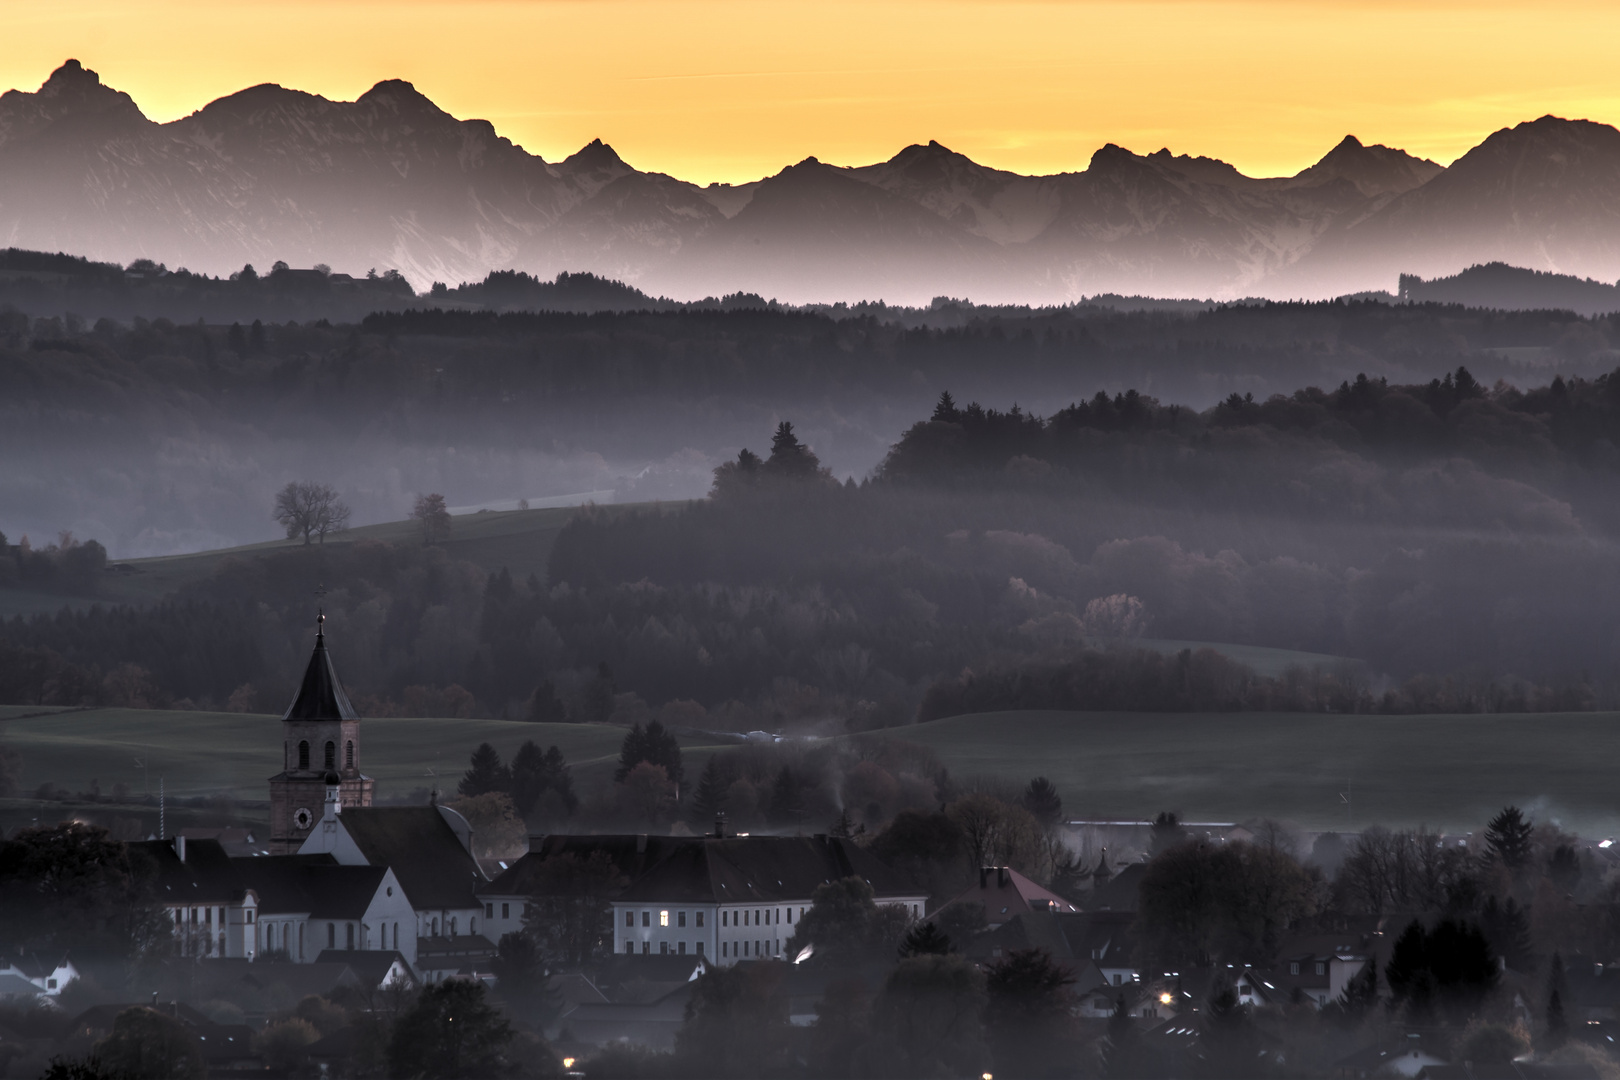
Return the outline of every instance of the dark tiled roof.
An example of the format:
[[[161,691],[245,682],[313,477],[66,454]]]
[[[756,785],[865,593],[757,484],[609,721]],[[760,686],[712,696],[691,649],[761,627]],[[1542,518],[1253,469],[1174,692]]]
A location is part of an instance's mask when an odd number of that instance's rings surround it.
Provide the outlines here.
[[[316,956],[316,963],[346,964],[362,981],[367,988],[380,987],[396,961],[401,964],[408,978],[413,978],[411,965],[402,954],[395,950],[352,950],[324,949]]]
[[[324,632],[318,632],[313,652],[296,696],[284,715],[283,720],[355,720],[359,718],[335,673],[324,639]]]
[[[980,870],[978,884],[951,900],[945,907],[963,903],[981,903],[989,924],[996,925],[1018,915],[1038,911],[1071,914],[1079,911],[1073,904],[1008,867],[985,867]]]
[[[246,883],[259,896],[261,916],[286,913],[307,913],[314,918],[337,919],[356,919],[362,916],[381,885],[387,869],[381,866],[340,866],[329,854],[313,855],[263,856],[231,860]]]
[[[245,884],[219,841],[210,838],[186,841],[186,857],[184,862],[177,856],[175,840],[151,840],[132,843],[130,848],[150,858],[157,870],[156,893],[160,903],[185,905],[231,904],[242,900]]]
[[[583,861],[599,852],[605,854],[623,877],[632,882],[638,879],[649,869],[670,855],[684,838],[643,834],[585,835],[554,834],[531,839],[531,850],[479,890],[481,894],[504,895],[534,895],[538,893],[538,868],[545,859],[559,855],[572,855]]]
[[[531,894],[538,862],[551,855],[572,854],[583,859],[600,850],[606,853],[632,882],[621,898],[627,902],[691,903],[768,903],[808,899],[820,884],[855,875],[870,883],[879,899],[921,894],[914,884],[850,840],[825,836],[693,837],[617,836],[549,836],[533,851],[482,890],[485,894]]]
[[[340,823],[371,866],[391,867],[415,910],[481,908],[477,892],[486,882],[475,861],[437,806],[344,808]]]
[[[1135,863],[1125,867],[1105,885],[1082,897],[1080,906],[1088,911],[1108,910],[1133,912],[1137,910],[1140,884],[1147,864]]]
[[[496,945],[481,934],[449,936],[420,936],[417,940],[417,951],[419,963],[428,958],[472,957],[477,958],[492,956],[497,952]]]

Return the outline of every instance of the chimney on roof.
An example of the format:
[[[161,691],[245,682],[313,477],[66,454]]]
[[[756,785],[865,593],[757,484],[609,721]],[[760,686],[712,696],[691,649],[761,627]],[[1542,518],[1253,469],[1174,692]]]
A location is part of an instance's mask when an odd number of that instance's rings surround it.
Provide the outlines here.
[[[174,850],[179,860],[184,864],[186,857],[186,837],[182,834],[177,833],[174,839]]]

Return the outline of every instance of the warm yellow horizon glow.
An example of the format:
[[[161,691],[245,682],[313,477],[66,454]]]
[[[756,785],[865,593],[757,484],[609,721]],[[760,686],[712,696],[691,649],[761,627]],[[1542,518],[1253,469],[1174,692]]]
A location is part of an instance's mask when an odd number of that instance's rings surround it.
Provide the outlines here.
[[[349,101],[383,78],[404,78],[456,117],[489,119],[502,134],[553,161],[600,136],[634,166],[697,182],[753,180],[810,155],[840,165],[886,160],[906,144],[934,139],[985,164],[1031,174],[1083,169],[1102,144],[1218,157],[1253,175],[1291,175],[1319,158],[1346,134],[1448,163],[1496,129],[1549,113],[1608,122],[1620,119],[1620,83],[1611,53],[1620,35],[1620,5],[1570,0],[1532,4],[1497,0],[942,0],[464,0],[230,0],[55,0],[50,4],[0,0],[9,40],[0,54],[0,87],[34,91],[63,59],[77,58],[157,120],[173,120],[218,97],[265,81]]]

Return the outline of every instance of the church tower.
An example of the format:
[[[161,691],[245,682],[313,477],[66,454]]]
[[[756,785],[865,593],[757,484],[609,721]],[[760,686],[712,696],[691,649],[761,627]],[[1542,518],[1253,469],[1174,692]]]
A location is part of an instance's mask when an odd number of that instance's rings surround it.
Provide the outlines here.
[[[270,853],[294,854],[321,819],[329,781],[338,788],[338,808],[371,805],[375,781],[359,772],[359,719],[336,675],[324,642],[324,614],[318,616],[316,642],[299,690],[283,718],[284,738],[283,771],[270,778]]]

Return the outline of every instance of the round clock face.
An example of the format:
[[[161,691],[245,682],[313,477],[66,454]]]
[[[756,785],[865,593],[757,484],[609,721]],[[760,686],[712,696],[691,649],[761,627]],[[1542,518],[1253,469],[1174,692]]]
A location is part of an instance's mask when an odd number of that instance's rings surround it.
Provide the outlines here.
[[[309,809],[300,807],[294,812],[293,819],[296,826],[301,829],[308,828],[313,820],[312,814]]]

